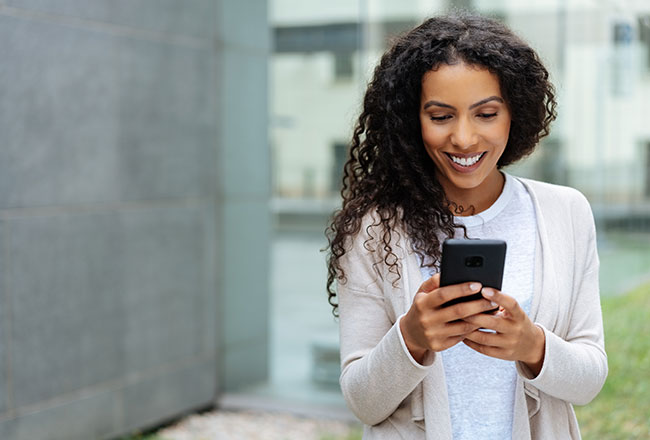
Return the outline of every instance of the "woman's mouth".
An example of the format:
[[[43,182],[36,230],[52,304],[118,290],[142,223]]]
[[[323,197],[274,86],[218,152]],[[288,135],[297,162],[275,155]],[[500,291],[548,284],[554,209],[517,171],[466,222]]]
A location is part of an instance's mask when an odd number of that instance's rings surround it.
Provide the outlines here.
[[[467,155],[458,155],[450,153],[445,153],[450,160],[452,167],[458,171],[463,172],[470,172],[477,168],[480,164],[481,159],[483,158],[486,152],[486,151]]]

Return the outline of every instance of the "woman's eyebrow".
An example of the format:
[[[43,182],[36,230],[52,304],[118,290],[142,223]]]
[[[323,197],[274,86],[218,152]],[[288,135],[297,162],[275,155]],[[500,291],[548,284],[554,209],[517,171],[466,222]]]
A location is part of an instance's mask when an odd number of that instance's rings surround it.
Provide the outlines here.
[[[484,99],[477,102],[473,104],[469,107],[470,110],[486,103],[492,101],[496,101],[500,103],[504,103],[503,99],[497,96],[491,96],[489,97]]]
[[[429,107],[435,105],[435,106],[447,108],[455,110],[456,108],[448,104],[443,103],[438,101],[433,100],[429,100],[431,101],[426,102],[422,108],[426,110]]]
[[[470,110],[491,101],[496,101],[500,103],[504,103],[503,99],[495,95],[481,100],[469,106]],[[423,107],[425,110],[429,107],[434,105],[440,107],[456,110],[454,106],[449,105],[439,101],[431,100],[425,103]]]

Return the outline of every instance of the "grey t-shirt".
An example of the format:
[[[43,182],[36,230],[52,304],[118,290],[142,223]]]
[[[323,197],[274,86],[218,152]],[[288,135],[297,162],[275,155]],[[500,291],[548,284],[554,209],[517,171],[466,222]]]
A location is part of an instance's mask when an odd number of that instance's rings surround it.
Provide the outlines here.
[[[441,353],[443,362],[448,392],[453,436],[455,440],[500,439],[511,439],[516,381],[517,374],[514,362],[489,357],[472,350],[463,343],[459,343]],[[473,216],[455,218],[456,222],[465,224],[469,238],[504,239],[507,244],[507,249],[502,292],[515,298],[528,315],[533,292],[534,262],[537,226],[532,199],[521,182],[504,173],[506,180],[502,193],[490,208]],[[425,279],[436,272],[430,268],[420,268]],[[460,228],[456,233],[457,238],[464,237]]]

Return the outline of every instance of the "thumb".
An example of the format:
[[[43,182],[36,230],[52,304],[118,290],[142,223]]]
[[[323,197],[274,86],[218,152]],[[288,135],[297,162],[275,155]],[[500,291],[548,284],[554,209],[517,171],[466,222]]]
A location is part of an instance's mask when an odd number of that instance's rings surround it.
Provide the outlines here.
[[[440,287],[440,275],[441,274],[437,273],[432,276],[423,282],[417,292],[421,292],[428,293]]]

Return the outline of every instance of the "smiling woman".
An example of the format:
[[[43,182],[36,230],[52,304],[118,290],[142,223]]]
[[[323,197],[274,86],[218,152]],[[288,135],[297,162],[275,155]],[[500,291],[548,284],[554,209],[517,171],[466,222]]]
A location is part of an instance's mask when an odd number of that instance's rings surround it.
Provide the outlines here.
[[[443,65],[425,74],[422,81],[420,123],[424,147],[436,166],[436,177],[444,189],[448,199],[464,212],[481,212],[493,204],[501,193],[505,179],[496,166],[507,144],[511,120],[509,110],[501,95],[498,77],[484,68],[479,68],[460,62],[453,65]]]
[[[511,176],[500,169],[532,152],[555,117],[555,96],[545,68],[531,48],[500,23],[477,15],[435,16],[396,40],[381,60],[368,87],[344,172],[342,209],[335,214],[329,229],[330,246],[328,287],[330,304],[340,313],[341,388],[348,405],[364,424],[364,439],[580,438],[580,434],[572,404],[586,404],[598,394],[608,373],[598,289],[598,259],[593,218],[587,201],[577,190]],[[502,291],[486,288],[476,281],[441,287],[439,271],[442,242],[447,238],[499,239],[508,243]],[[480,299],[444,306],[448,301],[482,292]],[[499,305],[498,314],[484,314]]]

